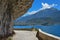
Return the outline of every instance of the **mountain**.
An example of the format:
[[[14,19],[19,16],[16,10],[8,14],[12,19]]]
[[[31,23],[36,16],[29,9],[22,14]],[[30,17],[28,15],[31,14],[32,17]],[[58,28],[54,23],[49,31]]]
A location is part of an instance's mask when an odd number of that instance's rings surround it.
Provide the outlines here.
[[[39,24],[46,24],[47,22],[50,23],[51,24],[57,22],[55,23],[59,23],[60,21],[60,10],[58,10],[54,8],[50,8],[50,9],[41,10],[36,13],[35,14],[23,17],[20,18],[15,21],[17,22],[21,22],[28,23],[32,24],[30,23]],[[48,21],[49,21],[50,22],[48,22]]]

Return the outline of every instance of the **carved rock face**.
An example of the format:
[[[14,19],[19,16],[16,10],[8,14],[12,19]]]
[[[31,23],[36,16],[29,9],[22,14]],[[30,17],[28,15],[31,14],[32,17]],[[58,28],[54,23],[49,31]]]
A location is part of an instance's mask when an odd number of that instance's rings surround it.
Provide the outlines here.
[[[14,9],[14,13],[13,16],[14,14],[14,19],[15,19],[20,16],[24,14],[26,11],[27,13],[27,11],[32,5],[33,0],[18,0],[16,4],[15,3],[16,7],[15,5],[13,9]]]
[[[11,16],[14,16],[12,17],[13,19],[14,20],[22,15],[27,12],[28,9],[32,6],[33,0],[0,0],[0,12],[1,16],[0,14],[1,17],[3,13],[6,12],[6,11],[8,7],[7,8],[8,3],[10,3],[11,9],[10,8],[11,12],[10,10]]]

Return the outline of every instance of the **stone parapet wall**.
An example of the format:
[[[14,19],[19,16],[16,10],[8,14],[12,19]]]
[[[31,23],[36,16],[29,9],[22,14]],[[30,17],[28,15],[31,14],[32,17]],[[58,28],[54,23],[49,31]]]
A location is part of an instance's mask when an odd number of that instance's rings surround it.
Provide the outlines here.
[[[52,37],[44,34],[38,31],[36,36],[38,36],[36,37],[40,40],[59,40],[57,39]]]

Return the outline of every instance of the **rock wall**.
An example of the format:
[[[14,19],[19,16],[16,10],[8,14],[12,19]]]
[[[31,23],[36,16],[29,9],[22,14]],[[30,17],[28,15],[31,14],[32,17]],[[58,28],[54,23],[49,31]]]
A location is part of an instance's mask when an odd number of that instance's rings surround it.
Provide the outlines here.
[[[33,0],[0,0],[0,36],[1,34],[4,38],[4,36],[8,36],[8,35],[12,34],[13,28],[12,26],[13,22],[12,24],[13,20],[14,20],[22,15],[27,12],[30,7],[32,6]]]

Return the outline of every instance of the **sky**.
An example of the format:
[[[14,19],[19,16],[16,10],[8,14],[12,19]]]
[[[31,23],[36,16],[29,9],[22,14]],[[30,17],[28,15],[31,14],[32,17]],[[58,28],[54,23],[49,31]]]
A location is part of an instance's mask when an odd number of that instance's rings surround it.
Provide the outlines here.
[[[57,8],[60,9],[60,0],[34,0],[33,4],[31,8],[29,11],[37,10],[40,9],[43,6],[41,5],[42,3],[47,3],[47,4],[57,4],[57,6],[55,6]],[[58,6],[58,7],[57,7]]]
[[[43,10],[44,9],[53,7],[59,10],[60,10],[60,0],[34,0],[34,1],[31,8],[29,9],[27,13],[22,16],[25,16],[30,15],[35,13],[40,10]]]

